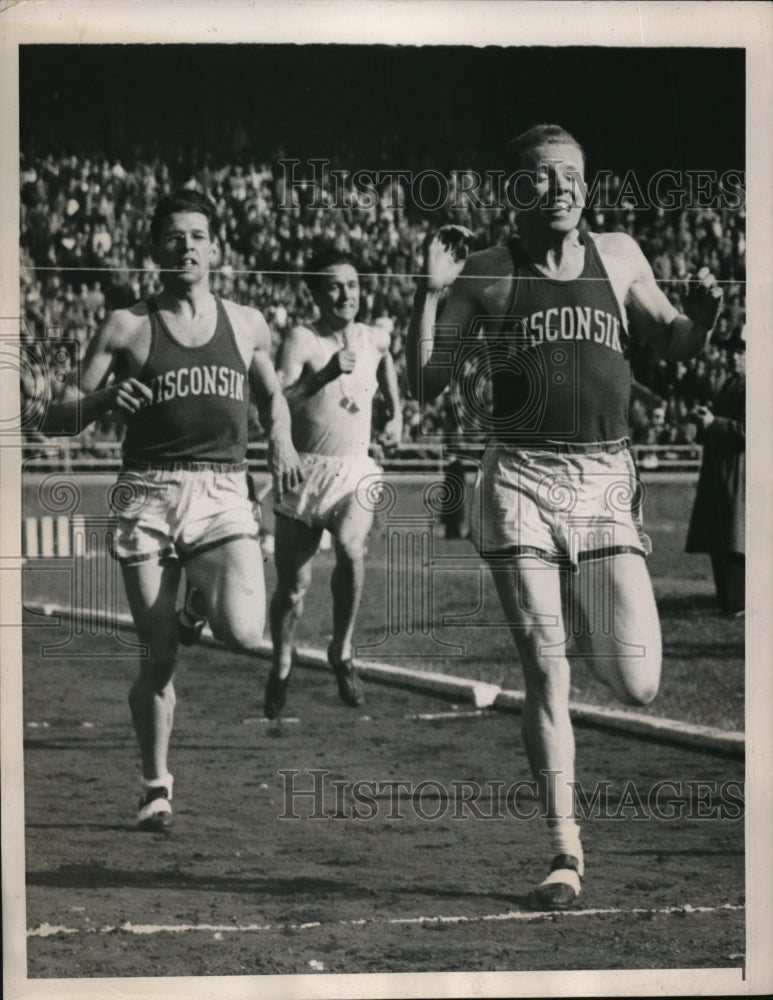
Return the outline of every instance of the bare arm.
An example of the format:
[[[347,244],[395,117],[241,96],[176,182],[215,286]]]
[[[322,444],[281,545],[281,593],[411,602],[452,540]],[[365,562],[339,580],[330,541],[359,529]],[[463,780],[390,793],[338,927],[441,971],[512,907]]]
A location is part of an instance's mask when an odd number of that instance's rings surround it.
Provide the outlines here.
[[[253,356],[249,371],[250,387],[257,406],[261,423],[271,439],[289,436],[291,424],[289,409],[282,393],[276,373],[266,352],[257,349]]]
[[[313,332],[303,327],[297,327],[291,330],[282,346],[277,371],[282,390],[292,410],[302,405],[326,385],[337,378],[343,373],[352,371],[356,362],[356,353],[350,348],[344,348],[335,353],[321,369],[316,371],[312,367],[310,362],[315,344]]]
[[[284,492],[291,490],[300,484],[303,478],[299,458],[292,442],[290,413],[267,349],[271,337],[261,313],[251,310],[255,335],[255,346],[248,372],[250,388],[256,403],[261,423],[269,438],[269,464],[276,497],[280,498]]]
[[[122,310],[110,315],[89,344],[85,355],[80,386],[73,379],[67,387],[64,399],[50,405],[45,415],[41,430],[45,433],[56,433],[77,423],[78,430],[82,430],[96,419],[113,410],[121,410],[126,413],[134,413],[153,398],[150,388],[133,377],[114,382],[117,367],[120,359],[121,345],[127,331],[127,317]]]
[[[393,359],[388,345],[379,363],[376,374],[379,387],[387,405],[388,419],[380,436],[380,441],[386,447],[398,445],[402,438],[403,420],[396,372]]]
[[[406,358],[408,385],[412,395],[421,401],[428,401],[440,395],[449,384],[453,373],[455,353],[462,338],[467,335],[471,324],[480,311],[470,291],[470,282],[457,280],[464,271],[470,233],[460,227],[444,227],[427,243],[426,264],[427,276],[418,280],[406,340]],[[451,290],[438,318],[438,311],[442,292],[450,286]]]
[[[625,302],[633,328],[642,336],[651,342],[661,356],[668,361],[684,360],[698,354],[705,348],[712,333],[722,306],[722,292],[707,268],[701,269],[696,280],[691,281],[685,305],[685,314],[679,313],[656,283],[652,269],[634,240],[625,239],[626,254],[633,269],[633,278]]]

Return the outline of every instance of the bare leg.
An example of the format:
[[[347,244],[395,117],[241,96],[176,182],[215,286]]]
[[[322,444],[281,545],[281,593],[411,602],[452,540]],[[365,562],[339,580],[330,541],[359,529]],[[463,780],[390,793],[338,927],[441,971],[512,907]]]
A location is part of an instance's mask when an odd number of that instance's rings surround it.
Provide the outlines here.
[[[619,699],[625,703],[643,705],[653,701],[659,687],[662,657],[661,632],[651,582],[644,557],[627,553],[582,563],[572,588],[571,599],[576,612],[573,617],[577,627],[574,635],[578,647],[596,677],[611,689]]]
[[[237,539],[196,556],[187,563],[186,570],[189,582],[194,586],[203,612],[209,620],[214,635],[232,651],[257,654],[262,644],[266,613],[265,586],[262,549],[255,538]]]
[[[176,562],[156,563],[150,561],[134,566],[123,566],[123,577],[129,603],[140,641],[148,646],[148,657],[140,661],[140,668],[129,695],[133,722],[141,753],[143,777],[150,782],[168,776],[167,757],[174,716],[175,696],[172,679],[176,667],[178,650],[175,608],[175,600],[180,578],[180,567]]]
[[[288,678],[292,665],[293,641],[297,624],[303,612],[303,599],[311,581],[312,559],[317,550],[322,533],[321,529],[311,528],[300,522],[278,515],[275,527],[275,559],[277,574],[277,585],[271,600],[269,613],[271,634],[273,646],[273,671],[278,680]]]
[[[265,623],[266,601],[262,551],[256,538],[238,538],[192,557],[185,564],[187,579],[196,588],[199,605],[209,621],[213,634],[228,648],[237,652],[253,653],[258,651],[262,640]]]
[[[181,571],[178,562],[159,564],[148,562],[124,568],[125,587],[140,640],[149,646],[149,656],[141,662],[138,676],[130,692],[130,705],[141,754],[145,787],[154,790],[165,787],[171,799],[172,778],[168,771],[167,758],[173,723],[175,696],[172,680],[177,661],[178,638],[175,602]],[[235,539],[192,558],[185,567],[188,579],[199,592],[214,633],[231,649],[250,652],[257,650],[261,640],[265,617],[265,594],[261,551],[256,539]],[[172,815],[168,803],[155,799],[140,814],[140,826],[149,829],[164,829]]]
[[[491,569],[510,630],[521,658],[526,692],[522,726],[523,739],[532,774],[539,785],[541,804],[547,817],[570,817],[574,814],[571,783],[574,779],[574,738],[569,713],[570,668],[562,647],[563,628],[558,571],[531,556],[521,556]]]
[[[546,819],[556,868],[536,891],[536,901],[545,907],[560,908],[570,905],[580,892],[580,877],[583,872],[583,857],[574,805],[575,743],[569,711],[570,669],[564,646],[564,627],[561,604],[561,584],[558,569],[532,556],[520,556],[498,563],[492,563],[491,568],[503,608],[522,663],[526,695],[522,720],[522,736],[532,775],[537,785],[543,815]]]
[[[361,506],[353,495],[345,507],[340,511],[330,528],[335,540],[336,564],[331,577],[333,612],[333,637],[330,647],[331,658],[335,661],[351,659],[354,628],[364,586],[364,564],[366,540],[373,521],[372,511]]]

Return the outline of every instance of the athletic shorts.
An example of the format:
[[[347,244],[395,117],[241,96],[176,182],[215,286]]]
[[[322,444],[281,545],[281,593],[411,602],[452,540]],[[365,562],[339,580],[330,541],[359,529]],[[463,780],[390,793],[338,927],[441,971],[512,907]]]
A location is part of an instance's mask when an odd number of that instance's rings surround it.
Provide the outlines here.
[[[137,463],[124,467],[112,489],[111,507],[119,522],[113,554],[124,565],[134,565],[147,561],[179,560],[184,562],[201,553],[238,538],[256,538],[258,531],[255,508],[248,494],[246,465],[181,462],[162,467]]]
[[[329,456],[312,453],[299,453],[304,478],[300,486],[282,496],[281,501],[275,503],[275,513],[300,521],[310,527],[326,529],[333,527],[336,517],[354,500],[365,509],[373,510],[373,502],[381,482],[382,470],[369,456]]]
[[[576,567],[580,562],[623,553],[650,554],[650,539],[643,533],[641,521],[641,486],[627,441],[566,448],[556,452],[543,449],[518,448],[493,442],[486,449],[474,491],[471,515],[471,538],[483,557],[529,554],[540,556],[546,561]]]

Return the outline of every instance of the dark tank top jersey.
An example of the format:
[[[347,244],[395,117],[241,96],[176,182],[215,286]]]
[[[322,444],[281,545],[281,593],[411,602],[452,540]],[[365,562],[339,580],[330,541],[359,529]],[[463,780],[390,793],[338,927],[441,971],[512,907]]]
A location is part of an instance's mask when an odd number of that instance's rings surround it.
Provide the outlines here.
[[[628,413],[631,385],[628,335],[624,328],[620,308],[592,237],[580,236],[585,249],[584,266],[579,278],[565,282],[544,277],[530,262],[516,239],[509,244],[514,266],[514,287],[509,314],[502,331],[508,342],[489,352],[492,358],[492,408],[494,432],[501,440],[525,445],[554,442],[589,443],[616,441],[628,436]]]
[[[207,343],[196,347],[185,347],[175,339],[164,322],[153,299],[148,299],[148,310],[151,326],[151,344],[148,358],[138,378],[152,389],[153,401],[128,419],[123,449],[125,459],[163,465],[179,462],[239,463],[246,456],[249,389],[244,362],[239,352],[231,325],[220,298],[216,296],[217,321],[214,334]]]

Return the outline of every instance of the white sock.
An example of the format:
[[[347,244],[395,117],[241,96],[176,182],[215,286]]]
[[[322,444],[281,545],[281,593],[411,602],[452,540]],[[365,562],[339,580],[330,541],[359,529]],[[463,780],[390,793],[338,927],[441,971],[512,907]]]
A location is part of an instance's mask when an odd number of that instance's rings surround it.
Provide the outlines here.
[[[561,854],[567,854],[577,858],[578,862],[579,875],[582,876],[584,871],[584,862],[583,851],[580,839],[580,827],[574,820],[560,819],[548,820],[550,840],[553,856]]]
[[[169,799],[172,800],[173,784],[173,777],[169,772],[161,778],[149,779],[141,778],[141,783],[142,789],[146,792],[151,789],[163,787],[167,789]]]

